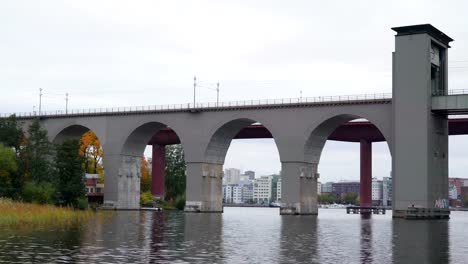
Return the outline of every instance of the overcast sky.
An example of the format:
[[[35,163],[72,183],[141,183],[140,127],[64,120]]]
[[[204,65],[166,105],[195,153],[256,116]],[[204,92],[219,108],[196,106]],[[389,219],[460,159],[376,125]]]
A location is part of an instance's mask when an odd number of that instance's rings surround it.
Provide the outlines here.
[[[199,101],[212,102],[217,99],[213,84],[219,81],[221,101],[250,99],[298,97],[301,90],[304,96],[337,95],[391,92],[391,53],[394,49],[394,33],[390,28],[396,26],[430,23],[455,39],[449,52],[449,89],[468,89],[468,20],[465,13],[468,8],[467,1],[223,1],[62,1],[15,0],[0,2],[0,113],[32,111],[38,104],[38,87],[44,88],[43,110],[63,110],[65,106],[65,92],[70,94],[69,108],[88,108],[183,103],[191,102],[193,75],[197,76],[204,88],[200,88],[197,95]],[[251,169],[263,174],[278,173],[280,166],[276,146],[272,140],[235,140],[229,150],[225,167],[237,167],[243,170]],[[359,179],[359,144],[328,142],[324,150],[319,170],[323,181]],[[450,176],[468,177],[468,137],[462,136],[450,139]],[[374,144],[374,175],[378,177],[389,176],[391,164],[388,149],[385,143]]]

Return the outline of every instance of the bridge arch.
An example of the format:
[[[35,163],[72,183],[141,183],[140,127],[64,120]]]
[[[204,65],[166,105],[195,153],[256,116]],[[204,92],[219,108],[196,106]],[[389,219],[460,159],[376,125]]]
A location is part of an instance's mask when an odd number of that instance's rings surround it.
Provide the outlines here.
[[[304,146],[304,160],[312,165],[318,178],[320,174],[317,173],[318,167],[325,144],[329,136],[341,125],[347,122],[357,119],[366,119],[376,127],[385,139],[389,151],[391,156],[392,145],[391,142],[391,128],[389,125],[391,120],[387,119],[385,115],[374,114],[364,115],[361,113],[342,113],[338,114],[326,115],[321,119],[316,122],[310,128],[306,143]],[[360,206],[368,207],[372,205],[372,140],[363,135],[362,138],[357,137],[360,144],[360,179],[359,190]],[[312,188],[316,188],[316,186],[312,186]]]
[[[322,150],[329,136],[341,125],[347,122],[358,119],[365,119],[377,127],[377,128],[386,140],[390,153],[392,153],[391,121],[384,116],[370,117],[368,115],[355,113],[346,113],[338,114],[334,114],[326,115],[314,122],[306,131],[304,137],[306,141],[303,152],[305,162],[319,163]]]
[[[147,144],[156,144],[152,147],[157,149],[158,156],[153,158],[153,170],[157,162],[158,173],[152,173],[151,178],[151,191],[153,195],[163,198],[164,193],[165,149],[165,145],[158,145],[155,143],[150,143],[154,137],[159,132],[166,128],[171,128],[183,147],[182,139],[175,128],[156,118],[144,117],[143,118],[134,120],[124,120],[126,127],[116,122],[115,127],[126,129],[114,138],[117,146],[111,146],[113,152],[106,159],[109,169],[105,172],[110,175],[110,184],[107,184],[108,190],[112,194],[112,199],[108,201],[118,207],[134,209],[139,207],[141,190],[140,186],[142,174],[142,158],[144,154]],[[157,152],[153,148],[153,155]]]
[[[86,175],[85,179],[86,195],[89,203],[94,203],[101,204],[103,201],[105,193],[104,188],[105,175],[104,170],[104,162],[103,158],[104,154],[103,139],[105,140],[102,132],[103,131],[89,123],[83,122],[84,123],[73,121],[59,127],[52,127],[58,123],[48,124],[46,120],[45,125],[49,132],[49,137],[54,144],[61,144],[66,140],[73,139],[80,140],[80,154],[84,156],[83,171]],[[97,128],[96,130],[91,129],[93,128]]]
[[[214,125],[210,133],[204,154],[205,163],[224,164],[225,158],[230,145],[235,136],[243,129],[255,123],[260,123],[271,133],[281,159],[281,153],[278,142],[278,135],[279,133],[272,124],[263,118],[253,115],[236,115],[227,120],[229,121],[224,120]]]
[[[80,139],[83,134],[90,130],[94,132],[101,142],[103,146],[106,140],[106,139],[103,127],[100,125],[88,122],[80,122],[76,120],[62,124],[60,122],[56,122],[49,124],[46,120],[43,125],[47,129],[49,138],[51,142],[57,144],[62,142],[67,139]]]

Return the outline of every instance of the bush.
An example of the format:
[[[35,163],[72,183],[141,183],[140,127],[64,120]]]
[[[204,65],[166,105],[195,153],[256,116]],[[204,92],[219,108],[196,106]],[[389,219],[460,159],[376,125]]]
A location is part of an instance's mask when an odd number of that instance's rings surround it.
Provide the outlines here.
[[[180,210],[184,210],[186,199],[185,194],[184,194],[180,196],[178,196],[176,197],[175,202],[175,207]]]
[[[150,191],[145,191],[140,194],[140,205],[142,205],[148,202],[154,201],[153,195],[152,195]]]
[[[83,210],[88,209],[89,206],[87,197],[81,197],[76,199],[76,206],[74,206],[78,209]]]
[[[23,198],[26,202],[30,202],[42,204],[49,204],[53,203],[54,199],[53,198],[56,190],[55,190],[54,186],[50,183],[40,182],[42,183],[31,182],[29,182],[25,184],[23,191]]]

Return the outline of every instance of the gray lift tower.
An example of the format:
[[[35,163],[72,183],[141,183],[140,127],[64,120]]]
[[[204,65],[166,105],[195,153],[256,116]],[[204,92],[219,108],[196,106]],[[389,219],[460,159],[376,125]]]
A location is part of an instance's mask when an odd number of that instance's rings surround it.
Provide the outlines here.
[[[447,95],[447,52],[452,39],[431,25],[418,25],[393,28],[397,33],[395,40],[395,51],[393,55],[393,115],[394,129],[392,169],[394,197],[393,206],[393,216],[409,218],[448,218],[450,213],[448,209],[448,122],[446,114],[434,113],[432,109],[432,96]]]

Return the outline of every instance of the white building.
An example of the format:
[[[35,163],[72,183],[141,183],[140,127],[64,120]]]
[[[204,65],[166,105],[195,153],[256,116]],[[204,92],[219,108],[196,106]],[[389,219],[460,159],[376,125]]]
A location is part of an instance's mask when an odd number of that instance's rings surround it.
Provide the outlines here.
[[[317,182],[317,195],[321,195],[322,190],[322,186],[321,182]]]
[[[266,203],[270,203],[272,198],[272,176],[263,176],[261,177],[256,179],[253,186],[253,200],[257,203],[262,204]]]
[[[222,192],[223,198],[223,202],[226,203],[232,203],[232,186],[230,185],[223,185]]]
[[[281,192],[282,182],[281,178],[279,178],[277,184],[277,188],[276,193],[277,191],[277,201],[281,201]]]
[[[242,197],[243,203],[248,203],[252,201],[253,201],[253,184],[252,183],[248,184],[242,185]]]
[[[240,170],[235,168],[227,168],[229,169],[225,169],[224,177],[223,179],[225,182],[225,184],[236,184],[239,182],[240,178]]]
[[[373,204],[380,204],[382,200],[383,188],[383,181],[376,178],[372,178],[372,198]]]
[[[389,206],[391,205],[392,197],[392,177],[383,177],[382,184],[382,205],[385,206]]]
[[[248,181],[250,180],[249,175],[240,175],[239,180],[240,181],[242,182],[245,181],[243,182]]]
[[[232,203],[236,204],[240,204],[243,203],[242,186],[236,185],[232,185]]]

